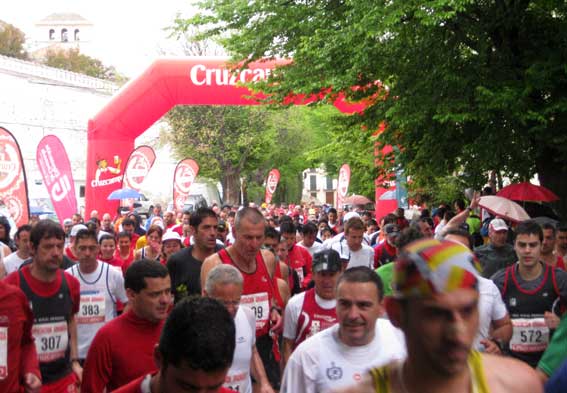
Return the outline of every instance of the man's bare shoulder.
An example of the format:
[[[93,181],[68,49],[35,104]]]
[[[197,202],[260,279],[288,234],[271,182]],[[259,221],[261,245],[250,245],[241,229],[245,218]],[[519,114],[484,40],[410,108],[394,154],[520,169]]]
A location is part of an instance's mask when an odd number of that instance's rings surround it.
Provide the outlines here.
[[[497,393],[501,392],[530,393],[538,393],[543,392],[543,385],[540,379],[534,370],[526,364],[518,360],[511,358],[496,355],[482,354],[482,359],[484,371],[491,392]]]
[[[218,253],[214,253],[208,257],[203,261],[203,268],[204,266],[213,267],[222,264],[222,261]]]

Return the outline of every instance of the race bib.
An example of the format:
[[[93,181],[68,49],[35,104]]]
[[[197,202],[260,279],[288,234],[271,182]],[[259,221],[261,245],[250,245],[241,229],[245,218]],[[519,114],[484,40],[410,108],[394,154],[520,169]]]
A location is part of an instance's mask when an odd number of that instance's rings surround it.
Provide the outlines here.
[[[250,376],[248,372],[241,372],[234,374],[228,374],[225,379],[225,382],[223,386],[235,392],[246,393],[250,384]]]
[[[531,319],[521,318],[512,319],[513,329],[513,335],[510,344],[510,348],[512,351],[525,353],[538,352],[544,351],[547,347],[549,342],[549,329],[546,324],[544,318],[535,318]]]
[[[32,334],[35,340],[36,349],[38,356],[38,360],[41,362],[50,362],[64,357],[68,344],[68,329],[66,321],[61,321],[59,322],[54,322],[35,324],[32,328]]]
[[[267,292],[260,293],[246,295],[242,295],[241,300],[241,305],[249,307],[253,311],[255,315],[256,323],[256,330],[260,330],[268,323],[269,319],[270,304],[269,303],[269,297]]]
[[[0,380],[3,380],[7,378],[8,374],[7,354],[8,350],[8,327],[0,327]]]
[[[299,267],[294,269],[296,272],[298,276],[299,280],[300,287],[303,287],[304,274],[303,267]]]
[[[77,319],[77,324],[97,324],[105,322],[105,306],[106,304],[105,297],[99,294],[91,294],[87,295],[81,295],[80,300],[80,309]]]

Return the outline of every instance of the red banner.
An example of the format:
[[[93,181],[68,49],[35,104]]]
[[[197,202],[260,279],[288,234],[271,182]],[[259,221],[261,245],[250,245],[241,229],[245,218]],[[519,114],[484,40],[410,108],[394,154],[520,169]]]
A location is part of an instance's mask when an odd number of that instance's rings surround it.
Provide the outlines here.
[[[278,169],[272,169],[269,173],[266,183],[265,198],[265,202],[266,204],[270,204],[272,200],[273,195],[275,192],[280,179],[280,173]]]
[[[77,202],[74,184],[70,162],[65,149],[60,139],[53,135],[48,135],[39,142],[36,154],[36,160],[49,195],[58,218],[61,223],[67,218],[71,218],[73,214],[77,213]]]
[[[337,191],[337,207],[340,208],[344,205],[344,199],[346,198],[350,181],[351,172],[350,168],[348,164],[343,164],[340,169],[339,172]]]
[[[190,188],[198,174],[199,170],[198,164],[192,159],[182,159],[177,165],[174,173],[173,188],[173,199],[175,207],[178,211],[181,211],[189,195]]]
[[[148,146],[143,145],[136,148],[131,154],[126,165],[123,179],[122,188],[130,188],[140,192],[143,182],[154,164],[156,157],[154,150]]]
[[[25,170],[19,146],[13,135],[6,129],[0,127],[0,200],[6,207],[12,219],[18,227],[28,223],[29,219],[29,205]]]

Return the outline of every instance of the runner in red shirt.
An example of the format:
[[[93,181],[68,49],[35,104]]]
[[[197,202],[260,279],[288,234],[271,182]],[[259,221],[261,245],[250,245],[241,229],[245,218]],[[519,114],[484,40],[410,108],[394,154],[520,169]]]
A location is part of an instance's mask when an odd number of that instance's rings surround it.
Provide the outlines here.
[[[88,352],[84,367],[84,376],[81,388],[81,393],[100,393],[106,390],[111,391],[139,377],[156,370],[156,364],[154,360],[154,348],[159,339],[163,326],[172,302],[171,286],[167,268],[160,264],[150,260],[144,259],[133,264],[127,271],[125,277],[125,286],[130,310],[109,322],[98,331]]]
[[[305,292],[293,297],[288,304],[285,311],[283,356],[285,365],[294,349],[307,338],[334,325],[337,321],[336,310],[336,284],[342,270],[342,262],[337,251],[329,249],[314,254],[313,265],[313,277],[315,286]]]
[[[296,226],[291,222],[285,221],[280,224],[280,230],[282,238],[286,243],[288,248],[288,256],[286,262],[299,276],[300,289],[304,291],[311,280],[312,257],[307,249],[296,244]]]
[[[101,236],[100,235],[98,240],[100,251],[98,258],[99,260],[121,269],[123,262],[121,259],[117,258],[115,254],[116,250],[116,240],[111,234],[105,234]]]
[[[204,261],[201,271],[201,288],[205,285],[207,275],[212,268],[223,263],[230,264],[239,269],[244,279],[242,298],[242,304],[250,307],[254,311],[256,319],[256,325],[257,347],[264,364],[269,380],[276,390],[280,383],[279,366],[272,349],[273,343],[270,331],[281,334],[282,324],[281,309],[277,308],[275,293],[277,289],[273,279],[275,270],[275,257],[269,250],[261,250],[264,240],[264,234],[266,222],[259,209],[248,207],[240,210],[237,214],[234,229],[235,243],[229,247],[209,257]]]
[[[28,301],[23,292],[16,287],[0,281],[0,352],[8,355],[4,358],[0,358],[0,391],[7,393],[19,393],[23,390],[39,393],[41,385],[41,378],[35,345],[32,335],[33,315],[29,306]]]
[[[124,274],[134,259],[134,248],[132,245],[132,234],[123,231],[118,234],[118,248],[116,249],[115,256],[121,263],[121,267]]]
[[[86,230],[87,228],[85,225],[81,224],[77,224],[72,227],[72,228],[70,232],[69,239],[69,243],[65,249],[65,254],[72,262],[76,263],[78,260],[77,256],[74,254],[73,249],[75,240],[77,233],[81,230]]]
[[[560,269],[566,270],[564,260],[562,256],[555,253],[555,251],[557,240],[557,229],[552,223],[546,223],[542,225],[544,237],[542,242],[540,258],[547,264]]]
[[[82,369],[78,361],[77,330],[75,316],[79,309],[80,297],[80,285],[77,279],[60,269],[63,259],[63,254],[65,234],[61,226],[50,220],[40,220],[33,228],[30,235],[33,253],[32,262],[9,275],[5,280],[8,284],[16,285],[23,291],[33,311],[34,320],[32,330],[34,338],[43,382],[42,393],[70,393],[77,392],[77,386],[82,374]]]
[[[158,346],[154,352],[154,358],[159,367],[159,371],[139,377],[114,392],[119,393],[138,393],[142,392],[163,393],[204,391],[215,393],[228,393],[233,391],[222,387],[232,361],[236,342],[235,328],[233,320],[226,308],[216,300],[205,297],[184,299],[176,305],[166,321]]]

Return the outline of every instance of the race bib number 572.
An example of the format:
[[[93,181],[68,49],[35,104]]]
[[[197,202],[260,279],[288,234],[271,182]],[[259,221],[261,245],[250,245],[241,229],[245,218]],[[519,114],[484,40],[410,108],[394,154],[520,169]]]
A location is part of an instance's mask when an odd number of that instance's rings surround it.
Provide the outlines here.
[[[528,319],[517,318],[512,319],[513,329],[513,335],[510,344],[511,351],[527,353],[544,351],[547,347],[549,342],[549,329],[546,324],[544,318],[538,318]]]

